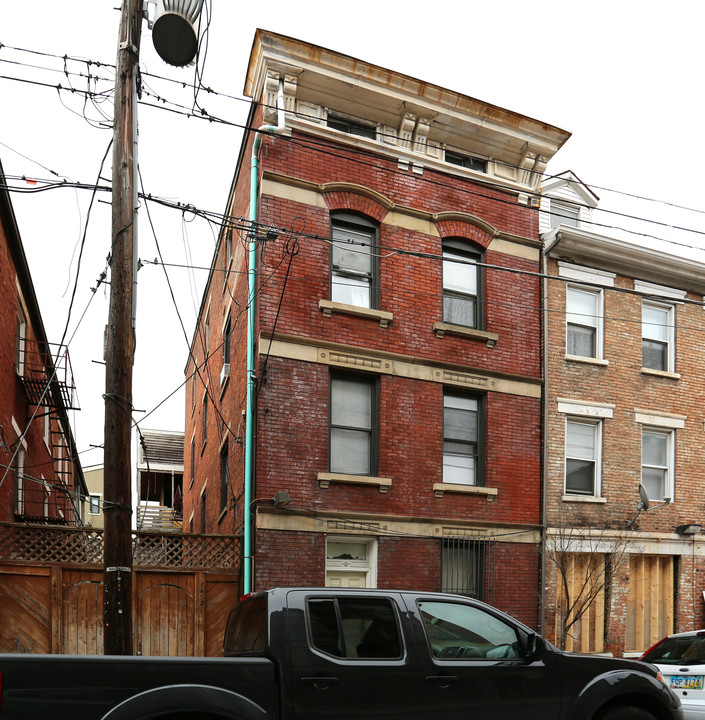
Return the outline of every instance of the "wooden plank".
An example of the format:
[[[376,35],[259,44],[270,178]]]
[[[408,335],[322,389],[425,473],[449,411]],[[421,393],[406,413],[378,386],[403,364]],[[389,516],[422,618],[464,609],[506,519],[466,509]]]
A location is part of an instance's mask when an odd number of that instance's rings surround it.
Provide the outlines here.
[[[51,653],[51,587],[50,576],[46,569],[38,568],[41,572],[15,572],[13,567],[9,572],[4,569],[0,570],[0,608],[2,608],[2,620],[0,624],[0,651],[5,652],[36,653]]]
[[[659,613],[662,603],[662,583],[663,579],[662,570],[662,565],[659,555],[651,558],[650,565],[652,569],[649,599],[650,603],[650,614],[648,626],[649,631],[644,649],[650,647],[660,638],[659,633]]]
[[[645,588],[644,573],[646,557],[642,556],[634,557],[635,569],[635,649],[644,649],[644,594]]]
[[[203,652],[204,656],[217,657],[222,656],[222,644],[229,612],[239,599],[239,577],[231,575],[205,575],[205,623],[202,634],[204,645]]]
[[[603,555],[599,577],[599,581],[603,589],[595,600],[595,610],[593,652],[603,652],[604,648],[605,609],[605,599],[606,567],[605,558]]]
[[[193,573],[173,573],[139,572],[136,576],[136,612],[135,641],[136,651],[142,655],[161,656],[193,656],[195,646],[194,629],[195,601],[194,592],[195,578]]]
[[[674,613],[675,591],[674,585],[675,583],[673,563],[673,557],[667,557],[666,577],[670,580],[665,586],[664,599],[665,606],[663,609],[662,616],[664,619],[664,626],[662,630],[661,636],[669,635],[674,632]]]
[[[51,605],[50,609],[51,623],[51,653],[62,653],[62,622],[61,604],[59,601],[59,595],[62,584],[62,570],[61,566],[53,566],[51,569]]]
[[[102,572],[97,568],[83,568],[68,563],[45,565],[13,561],[0,564],[0,652],[38,652],[103,654],[103,599]],[[135,572],[133,606],[135,610],[135,651],[139,653],[138,641],[144,654],[182,656],[204,655],[222,656],[222,639],[229,611],[239,598],[239,580],[236,574],[225,572],[219,574],[188,570],[175,572],[155,569],[139,570]]]

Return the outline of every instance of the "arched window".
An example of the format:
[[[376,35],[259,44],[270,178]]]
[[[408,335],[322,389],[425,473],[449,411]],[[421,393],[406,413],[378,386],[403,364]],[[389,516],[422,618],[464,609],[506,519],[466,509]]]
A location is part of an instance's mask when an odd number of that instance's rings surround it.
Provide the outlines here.
[[[482,272],[477,263],[482,262],[482,255],[470,245],[460,240],[446,240],[443,244],[443,322],[482,330]]]
[[[378,229],[376,224],[360,216],[349,213],[336,213],[331,218],[331,301],[365,308],[378,309],[379,302],[377,249],[378,245]]]

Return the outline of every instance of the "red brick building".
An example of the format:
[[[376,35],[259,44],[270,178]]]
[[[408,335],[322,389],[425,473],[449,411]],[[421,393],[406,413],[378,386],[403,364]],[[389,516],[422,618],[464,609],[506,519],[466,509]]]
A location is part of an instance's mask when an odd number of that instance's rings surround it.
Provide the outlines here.
[[[228,217],[213,262],[188,363],[184,487],[184,531],[243,534],[243,590],[286,584],[390,586],[450,590],[484,598],[535,626],[538,622],[541,508],[540,248],[536,194],[541,170],[569,135],[562,130],[460,94],[291,38],[257,31],[244,90],[254,100],[227,207]]]
[[[546,250],[545,312],[546,478],[547,546],[562,550],[563,569],[550,561],[546,563],[546,630],[549,634],[561,627],[563,616],[579,616],[586,598],[590,600],[582,617],[570,627],[565,641],[568,649],[637,654],[668,633],[702,627],[705,622],[705,543],[700,532],[703,519],[702,472],[705,446],[702,380],[705,370],[703,355],[705,264],[606,236],[591,229],[589,214],[597,199],[570,173],[548,187],[554,228],[544,234]],[[574,209],[557,219],[553,210],[567,205]]]
[[[68,411],[72,408],[74,387],[67,350],[48,343],[8,190],[0,188],[0,342],[0,522],[82,525],[87,491],[68,418]],[[0,164],[0,184],[5,186],[5,177]]]

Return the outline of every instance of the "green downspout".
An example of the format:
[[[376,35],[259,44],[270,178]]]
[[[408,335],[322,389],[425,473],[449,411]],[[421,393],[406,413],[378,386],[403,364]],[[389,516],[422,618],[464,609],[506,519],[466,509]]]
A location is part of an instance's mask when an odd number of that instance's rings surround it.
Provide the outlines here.
[[[261,144],[262,132],[273,133],[281,133],[285,126],[283,107],[283,83],[280,79],[277,103],[278,117],[278,126],[263,125],[256,132],[252,150],[250,186],[250,208],[249,217],[251,228],[248,257],[248,300],[247,323],[247,352],[246,367],[247,377],[244,488],[243,577],[243,595],[252,591],[252,529],[251,506],[253,501],[254,431],[254,413],[256,362],[255,339],[255,315],[257,236],[259,176],[258,154]]]

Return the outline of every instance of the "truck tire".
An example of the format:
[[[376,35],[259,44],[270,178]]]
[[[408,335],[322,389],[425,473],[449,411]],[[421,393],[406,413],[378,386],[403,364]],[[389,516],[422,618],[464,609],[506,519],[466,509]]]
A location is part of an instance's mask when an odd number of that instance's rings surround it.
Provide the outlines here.
[[[630,706],[621,706],[611,708],[598,716],[598,720],[656,720],[656,718],[650,713],[642,708]]]

